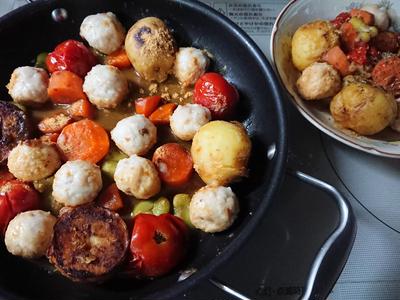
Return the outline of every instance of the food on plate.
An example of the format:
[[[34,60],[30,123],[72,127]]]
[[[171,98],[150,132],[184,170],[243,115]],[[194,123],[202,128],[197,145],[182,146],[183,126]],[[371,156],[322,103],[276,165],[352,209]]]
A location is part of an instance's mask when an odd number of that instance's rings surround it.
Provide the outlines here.
[[[134,68],[145,80],[161,82],[165,81],[172,70],[175,61],[176,47],[176,43],[170,31],[163,21],[154,17],[147,17],[136,22],[128,31],[125,41],[125,48],[128,56]]]
[[[31,135],[31,126],[30,121],[27,114],[21,109],[12,103],[4,101],[0,101],[0,128],[1,132],[0,147],[0,163],[3,164],[7,159],[10,151],[21,141],[27,140]]]
[[[330,101],[330,111],[334,120],[340,127],[350,129],[359,134],[368,136],[376,134],[393,124],[397,111],[397,106],[394,99],[400,96],[400,37],[399,33],[391,31],[389,13],[384,5],[365,4],[358,8],[353,8],[349,11],[340,12],[332,21],[324,21],[318,20],[302,25],[294,34],[292,40],[292,61],[295,67],[301,72],[296,85],[298,94],[305,100],[320,100],[325,99]]]
[[[292,39],[292,59],[295,67],[301,71],[313,63],[319,61],[324,53],[331,48],[339,44],[339,36],[334,27],[327,21],[318,20],[303,25],[297,29]]]
[[[161,185],[160,179],[157,170],[151,161],[145,158],[133,155],[128,158],[119,161],[115,170],[114,179],[118,189],[125,193],[125,194],[133,196],[139,199],[147,199],[155,195],[160,191]]]
[[[28,105],[40,105],[44,103],[49,99],[48,95],[47,90],[49,83],[49,78],[47,73],[44,69],[28,66],[19,67],[14,70],[11,76],[10,81],[7,86],[8,92],[14,101],[21,104]]]
[[[210,111],[213,118],[223,119],[231,117],[239,99],[239,95],[236,88],[227,81],[224,77],[217,73],[206,73],[197,80],[194,91],[194,102],[208,108]]]
[[[51,145],[46,144],[39,140],[30,140],[21,142],[14,148],[10,152],[7,165],[10,172],[18,179],[25,181],[31,181],[43,179],[53,174],[61,165],[61,161],[58,153],[55,148]]]
[[[385,92],[379,88],[366,84],[359,83],[357,84],[349,84],[331,100],[330,108],[331,112],[336,122],[345,128],[349,128],[362,135],[372,135],[379,132],[389,125],[393,121],[397,114],[397,105],[394,99],[393,95]]]
[[[309,100],[317,100],[322,99],[336,95],[341,89],[342,83],[341,78],[338,72],[334,67],[327,63],[320,63],[316,62],[306,68],[302,73],[302,74],[297,81],[297,87],[300,94],[304,99]]]
[[[207,52],[187,45],[177,45],[170,29],[159,19],[150,17],[138,20],[125,36],[125,30],[112,12],[87,16],[81,24],[80,34],[90,46],[76,40],[67,40],[58,44],[53,52],[36,54],[35,67],[15,68],[9,88],[14,103],[0,101],[0,116],[2,135],[0,143],[0,216],[0,232],[5,235],[5,244],[11,254],[31,259],[46,255],[50,263],[63,275],[76,282],[103,282],[120,269],[123,276],[135,276],[130,280],[162,276],[178,268],[191,247],[189,236],[191,231],[220,232],[232,225],[239,209],[238,199],[228,185],[246,175],[251,146],[250,138],[242,124],[234,120],[239,94],[235,87],[221,74],[215,72],[205,73],[213,56]],[[325,84],[328,90],[336,87],[321,75],[319,85]],[[212,118],[227,120],[210,122]],[[336,72],[331,66],[329,72]]]
[[[389,28],[390,22],[390,18],[386,8],[384,6],[380,6],[376,4],[364,4],[361,8],[361,9],[370,13],[374,16],[374,20],[375,26],[376,26],[381,30],[386,30]]]
[[[67,160],[85,160],[96,163],[105,157],[108,153],[110,144],[108,135],[103,127],[95,122],[88,119],[84,119],[65,126],[57,139],[57,146]]]
[[[170,214],[163,214],[159,216],[148,214],[139,214],[134,219],[134,224],[130,246],[131,257],[132,256],[130,265],[137,276],[148,277],[155,277],[163,275],[169,272],[179,264],[185,256],[188,242],[188,228],[182,220]]]
[[[123,119],[118,122],[111,132],[111,137],[114,142],[119,149],[128,155],[143,155],[147,153],[150,149],[157,141],[157,129],[155,125],[147,118],[143,116],[138,114]]]
[[[251,150],[251,141],[242,124],[237,122],[217,121],[213,121],[202,126],[198,132],[194,135],[191,151],[195,169],[205,183],[209,185],[227,185],[233,181],[247,175],[247,164]]]
[[[78,41],[74,40],[67,40],[56,46],[55,50],[47,55],[46,62],[47,70],[51,73],[58,71],[69,71],[83,78],[97,62],[97,60],[93,53],[82,43]]]
[[[170,124],[172,132],[176,136],[181,140],[188,141],[192,140],[195,134],[200,128],[211,120],[211,114],[208,108],[198,104],[187,104],[183,105],[179,105],[172,114],[170,118]]]
[[[181,186],[185,184],[189,181],[191,176],[193,172],[193,163],[190,152],[182,146],[176,143],[167,143],[157,148],[154,153],[152,160],[157,170],[161,180],[168,185],[177,187]]]
[[[189,208],[190,220],[194,227],[206,232],[220,232],[230,227],[236,218],[239,211],[239,205],[237,197],[233,192],[230,187],[214,186],[204,186],[194,194],[191,200]]]
[[[5,234],[5,244],[8,251],[14,255],[21,256],[25,258],[37,258],[45,255],[47,249],[51,242],[53,234],[53,227],[56,222],[56,218],[48,212],[40,210],[32,210],[30,211],[22,212],[10,221]]]
[[[85,77],[83,86],[83,90],[86,94],[90,102],[100,109],[103,108],[107,109],[114,108],[125,99],[128,92],[128,82],[119,69],[113,66],[105,65],[95,65]]]
[[[110,54],[115,51],[121,48],[124,42],[125,38],[125,30],[123,26],[112,11],[105,13],[100,13],[92,15],[87,16],[83,21],[80,27],[80,36],[86,40],[90,46],[101,52],[105,54]]]
[[[191,47],[180,47],[176,55],[176,60],[174,66],[174,74],[179,81],[183,86],[194,85],[199,78],[205,73],[208,67],[209,63],[209,59],[205,51]]]
[[[396,97],[400,97],[400,57],[396,56],[385,58],[376,64],[372,72],[372,78],[375,84],[381,87],[387,91],[391,93]]]
[[[26,211],[38,209],[40,201],[38,193],[29,185],[18,180],[12,178],[1,180],[0,187],[0,228],[1,234],[5,233],[7,226],[10,220],[14,218],[18,213]]]
[[[52,242],[48,250],[47,255],[50,261],[57,269],[60,273],[74,281],[81,282],[93,282],[103,280],[123,262],[129,243],[129,237],[126,224],[118,214],[104,208],[90,205],[85,205],[74,208],[68,208],[63,211],[55,224]]]
[[[55,174],[54,178],[52,195],[56,201],[68,206],[75,206],[84,204],[93,201],[100,191],[102,187],[102,180],[100,168],[96,165],[90,162],[82,160],[75,160],[73,161],[69,161],[62,165],[60,169]]]

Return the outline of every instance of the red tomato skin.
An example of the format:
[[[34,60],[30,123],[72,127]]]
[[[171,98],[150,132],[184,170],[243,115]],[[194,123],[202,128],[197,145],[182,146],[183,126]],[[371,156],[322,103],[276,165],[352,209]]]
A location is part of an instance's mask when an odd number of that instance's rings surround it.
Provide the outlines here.
[[[22,212],[39,208],[40,200],[38,193],[34,189],[28,185],[18,180],[14,179],[6,182],[1,185],[0,190],[0,231],[4,234],[8,225],[9,221],[15,217],[18,214]]]
[[[1,234],[5,235],[4,234],[7,228],[9,222],[13,217],[13,213],[12,213],[10,205],[8,199],[6,195],[0,195],[0,228]]]
[[[211,112],[213,119],[225,119],[231,116],[237,103],[239,99],[239,95],[237,89],[223,78],[220,74],[216,73],[206,73],[197,80],[195,85],[194,94],[194,103],[199,104],[208,108]]]
[[[137,275],[147,277],[156,277],[161,276],[171,271],[185,256],[188,238],[188,229],[185,223],[180,219],[170,214],[163,214],[159,216],[148,214],[139,214],[134,219],[134,224],[130,247],[132,258],[133,267],[135,268]]]
[[[57,45],[53,52],[49,53],[46,59],[46,64],[47,68],[50,73],[57,71],[67,70],[72,72],[83,78],[97,62],[96,58],[92,52],[82,43],[78,41],[74,40],[67,40]]]

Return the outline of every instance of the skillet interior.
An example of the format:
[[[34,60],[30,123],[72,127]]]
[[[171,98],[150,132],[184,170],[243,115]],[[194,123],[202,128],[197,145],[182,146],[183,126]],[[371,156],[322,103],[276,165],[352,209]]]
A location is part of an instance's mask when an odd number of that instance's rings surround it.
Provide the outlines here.
[[[151,281],[138,281],[122,279],[115,279],[98,286],[73,283],[43,267],[43,264],[28,261],[9,255],[2,245],[0,252],[0,290],[5,298],[54,299],[127,299],[146,298],[153,299],[174,297],[199,280],[207,276],[221,263],[229,258],[251,232],[269,204],[280,183],[283,173],[286,154],[286,128],[280,93],[275,77],[264,56],[248,37],[228,20],[204,5],[193,1],[173,1],[145,0],[132,1],[108,0],[50,0],[35,3],[27,7],[19,9],[0,19],[0,39],[2,43],[0,50],[0,99],[10,99],[5,88],[12,70],[18,66],[31,65],[37,53],[50,51],[60,42],[70,38],[79,39],[79,26],[85,16],[99,12],[110,11],[115,12],[127,29],[137,20],[146,16],[157,16],[164,20],[171,29],[180,46],[193,45],[200,48],[204,48],[214,55],[213,69],[223,73],[225,77],[236,85],[241,95],[239,114],[236,118],[244,123],[251,137],[253,144],[253,151],[249,167],[249,177],[233,187],[240,199],[241,213],[234,226],[228,231],[216,235],[200,234],[192,240],[201,240],[192,247],[183,268],[195,268],[199,270],[188,279],[178,283],[179,270],[165,277]],[[66,8],[70,16],[66,22],[56,23],[50,17],[51,10],[60,7]],[[277,144],[277,153],[272,161],[267,160],[267,151],[270,144]]]

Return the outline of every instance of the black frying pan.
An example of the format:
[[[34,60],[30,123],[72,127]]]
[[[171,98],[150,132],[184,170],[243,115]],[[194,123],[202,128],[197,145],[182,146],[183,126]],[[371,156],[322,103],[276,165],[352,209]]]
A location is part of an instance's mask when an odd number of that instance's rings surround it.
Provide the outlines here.
[[[226,18],[201,3],[185,0],[135,0],[130,1],[114,0],[47,0],[33,3],[0,18],[0,99],[9,99],[5,86],[13,69],[19,66],[31,65],[36,54],[51,50],[60,42],[70,38],[79,39],[79,27],[84,17],[93,13],[109,11],[115,12],[127,29],[137,20],[146,16],[156,16],[164,20],[172,30],[179,45],[190,45],[206,49],[214,55],[212,69],[220,72],[239,89],[241,98],[239,112],[236,118],[243,122],[253,142],[253,151],[249,165],[250,176],[233,187],[240,199],[241,212],[232,229],[220,234],[211,235],[198,233],[197,242],[192,247],[189,257],[182,268],[194,268],[198,270],[186,280],[178,282],[179,271],[153,281],[139,281],[116,278],[102,285],[92,285],[76,284],[44,268],[42,264],[28,261],[9,255],[3,246],[0,255],[0,290],[4,298],[55,299],[154,299],[175,298],[200,280],[210,277],[213,270],[227,260],[243,243],[251,233],[269,205],[280,185],[285,172],[287,141],[285,115],[280,88],[274,74],[265,57],[251,39],[239,28]],[[332,287],[343,266],[343,262],[329,261],[336,258],[329,251],[333,251],[341,257],[348,252],[352,242],[354,227],[352,216],[345,202],[334,189],[299,172],[292,172],[298,177],[315,185],[329,190],[337,201],[342,216],[337,228],[321,249],[310,273],[310,279],[304,291],[304,299],[316,299]],[[68,14],[68,19],[57,22],[51,16],[52,10],[63,7]],[[324,278],[325,271],[332,267],[337,271],[334,278]]]

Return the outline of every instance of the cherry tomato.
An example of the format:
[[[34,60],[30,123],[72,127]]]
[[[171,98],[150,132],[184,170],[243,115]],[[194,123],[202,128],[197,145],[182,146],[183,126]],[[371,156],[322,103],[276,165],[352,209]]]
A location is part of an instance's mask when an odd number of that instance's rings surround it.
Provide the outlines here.
[[[186,225],[181,219],[169,214],[164,214],[157,216],[149,214],[139,214],[134,219],[134,224],[130,247],[132,258],[131,266],[137,275],[147,277],[154,277],[163,275],[169,272],[181,262],[186,252],[188,237],[188,229]]]
[[[49,53],[46,59],[47,70],[51,73],[64,70],[70,71],[76,74],[81,77],[84,77],[96,63],[96,58],[90,50],[82,43],[78,41],[74,40],[68,40],[61,43],[57,46],[53,52]]]
[[[10,180],[3,183],[0,187],[0,231],[4,234],[5,231],[10,220],[14,218],[18,214],[24,211],[36,209],[39,207],[39,195],[33,188],[26,184],[18,180]]]
[[[235,87],[226,81],[220,74],[216,73],[206,73],[198,79],[195,85],[194,96],[194,102],[203,106],[207,107],[211,112],[213,118],[222,119],[229,117],[233,112],[234,108],[239,100],[239,95]]]
[[[349,20],[350,20],[351,16],[350,13],[346,12],[343,12],[339,14],[335,19],[331,21],[332,25],[337,29],[339,29],[343,24]]]

